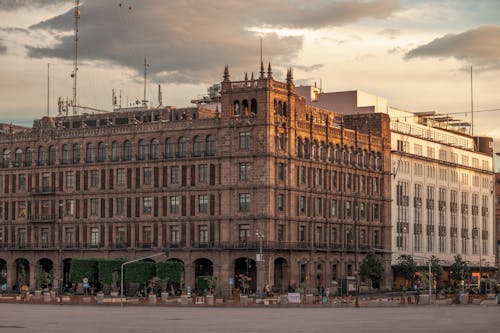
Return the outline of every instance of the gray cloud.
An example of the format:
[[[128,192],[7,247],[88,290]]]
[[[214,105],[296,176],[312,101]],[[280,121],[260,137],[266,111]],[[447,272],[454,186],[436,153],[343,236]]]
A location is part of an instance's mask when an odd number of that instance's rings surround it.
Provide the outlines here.
[[[303,71],[308,72],[314,71],[320,69],[324,67],[324,64],[316,64],[312,65],[293,65],[294,69],[298,69]]]
[[[124,1],[120,8],[117,2],[86,0],[81,7],[81,18],[79,22],[79,58],[86,60],[104,60],[141,71],[143,57],[147,56],[153,78],[161,82],[211,82],[219,79],[224,64],[228,64],[233,78],[243,77],[243,71],[259,70],[259,35],[249,28],[268,27],[312,28],[341,25],[367,17],[384,18],[399,10],[399,0],[379,0],[368,2],[356,0],[338,2],[320,1],[305,6],[302,1],[295,0],[284,2],[276,0],[263,0],[228,2],[223,0],[193,1],[172,0],[167,2],[161,0],[137,1]],[[70,11],[34,25],[30,29],[53,32],[59,43],[54,46],[27,46],[29,56],[36,58],[53,57],[70,60],[73,56],[72,18],[74,13]],[[263,34],[264,58],[284,67],[293,62],[302,47],[303,36],[280,37],[273,33]],[[304,71],[317,69],[319,65],[304,67]]]
[[[388,54],[393,54],[391,55],[398,54],[404,52],[404,48],[403,50],[400,46],[396,46],[396,47],[389,49],[387,51]]]
[[[0,10],[11,11],[26,7],[31,7],[38,8],[50,5],[56,5],[61,3],[68,2],[67,0],[2,0],[0,3]]]
[[[4,45],[2,40],[0,40],[0,54],[5,54],[7,51],[7,47]]]
[[[431,57],[446,58],[454,58],[465,61],[473,65],[479,70],[496,69],[500,69],[500,26],[490,25],[486,25],[457,34],[448,34],[440,38],[435,39],[429,43],[418,47],[406,53],[405,58],[407,59]]]
[[[400,30],[391,28],[386,28],[379,32],[379,34],[390,39],[394,39],[400,34]]]

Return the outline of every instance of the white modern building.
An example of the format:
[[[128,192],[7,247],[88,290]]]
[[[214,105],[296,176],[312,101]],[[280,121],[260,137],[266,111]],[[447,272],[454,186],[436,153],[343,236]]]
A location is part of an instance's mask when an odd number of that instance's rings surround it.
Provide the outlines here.
[[[490,275],[495,266],[495,245],[494,174],[492,138],[474,137],[466,133],[471,129],[469,124],[435,112],[414,113],[397,109],[389,106],[386,99],[358,91],[324,93],[317,87],[297,87],[297,92],[306,98],[307,104],[333,110],[342,114],[380,112],[389,114],[391,119],[392,209],[392,265],[396,264],[398,258],[401,253],[415,255],[415,261],[421,265],[426,260],[418,258],[436,256],[445,267],[453,264],[455,255],[460,255],[472,268],[473,276]]]

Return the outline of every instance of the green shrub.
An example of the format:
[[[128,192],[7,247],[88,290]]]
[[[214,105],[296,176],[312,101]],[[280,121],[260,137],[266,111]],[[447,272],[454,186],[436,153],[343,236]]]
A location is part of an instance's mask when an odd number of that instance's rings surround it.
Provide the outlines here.
[[[155,263],[147,261],[139,261],[126,265],[124,269],[124,277],[125,281],[132,283],[138,283],[145,284],[149,282],[153,278],[155,274]]]
[[[99,282],[106,285],[110,285],[111,287],[116,288],[120,278],[121,265],[125,262],[123,259],[97,259],[98,278]]]
[[[166,283],[181,283],[182,275],[184,270],[184,266],[182,262],[170,260],[168,261],[164,261],[156,263],[156,276],[161,280]]]
[[[78,283],[82,282],[83,278],[88,278],[89,283],[95,283],[98,281],[97,268],[97,259],[80,259],[76,258],[71,261],[70,275],[70,279],[72,283]]]

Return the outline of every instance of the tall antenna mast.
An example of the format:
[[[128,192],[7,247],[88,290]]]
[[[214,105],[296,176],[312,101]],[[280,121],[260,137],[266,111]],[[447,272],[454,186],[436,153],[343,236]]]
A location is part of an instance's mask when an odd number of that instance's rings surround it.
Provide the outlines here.
[[[473,95],[473,69],[471,65],[470,70],[470,86],[471,92],[470,90],[471,97],[470,95],[471,101],[471,136],[474,136],[474,114]]]
[[[260,60],[262,64],[263,62],[263,54],[262,47],[263,49],[262,44],[262,35],[260,38]]]
[[[144,58],[144,84],[143,101],[143,106],[147,106],[146,92],[147,78],[147,69],[149,66],[149,65],[146,58]]]
[[[77,82],[78,60],[78,21],[80,17],[80,13],[79,6],[80,2],[79,0],[75,0],[74,23],[74,57],[73,72],[71,76],[73,79],[73,96],[72,100],[73,114],[77,114]]]
[[[50,63],[47,63],[47,117],[49,117],[49,109],[50,91]]]

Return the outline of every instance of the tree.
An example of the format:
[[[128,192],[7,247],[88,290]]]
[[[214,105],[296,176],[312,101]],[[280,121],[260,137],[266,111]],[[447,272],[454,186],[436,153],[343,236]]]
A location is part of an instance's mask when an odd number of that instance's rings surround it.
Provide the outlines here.
[[[458,287],[457,283],[463,281],[467,278],[468,278],[469,273],[469,269],[465,261],[463,261],[460,255],[456,255],[458,256],[455,256],[455,261],[450,267],[451,278],[455,281],[455,286]]]
[[[70,278],[71,282],[76,283],[82,283],[83,278],[87,278],[90,283],[94,283],[98,281],[97,270],[97,259],[86,259],[74,258],[71,263],[70,274]]]
[[[168,284],[172,285],[172,284],[180,286],[182,281],[182,275],[184,270],[184,266],[182,262],[178,261],[170,260],[166,260],[168,261],[164,261],[156,263],[156,271],[157,277],[162,285],[162,289],[166,292]]]
[[[413,285],[414,278],[415,274],[417,271],[417,267],[411,255],[403,254],[398,257],[398,261],[397,265],[394,266],[395,271],[398,273],[402,274],[406,280],[411,282],[411,285]]]
[[[385,271],[382,259],[378,256],[373,253],[369,253],[365,258],[361,264],[360,267],[359,273],[361,277],[370,279],[372,283],[372,288],[374,285],[379,286],[380,281],[383,277]]]
[[[112,291],[116,291],[118,288],[118,283],[120,280],[121,265],[124,263],[124,259],[99,259],[97,261],[98,275],[98,279],[100,283],[111,288]]]
[[[444,270],[442,267],[438,258],[432,255],[431,260],[431,271],[433,275],[436,282],[436,290],[438,291],[442,289],[442,279],[444,274]]]

